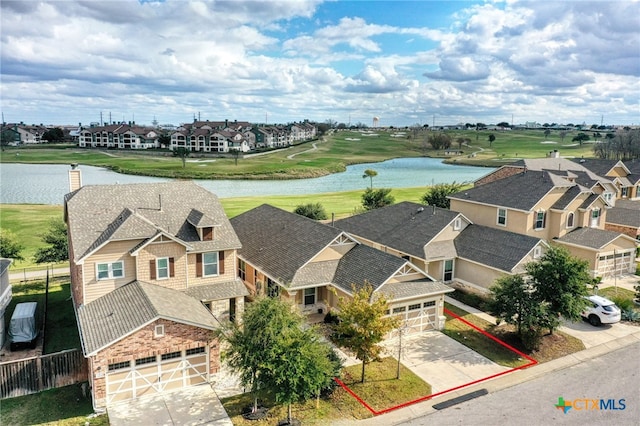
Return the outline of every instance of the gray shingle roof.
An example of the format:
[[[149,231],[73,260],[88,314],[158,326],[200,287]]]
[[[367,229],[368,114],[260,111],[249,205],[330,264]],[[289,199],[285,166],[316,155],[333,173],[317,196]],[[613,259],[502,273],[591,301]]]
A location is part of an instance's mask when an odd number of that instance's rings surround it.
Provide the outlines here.
[[[231,222],[243,246],[238,252],[239,256],[249,261],[275,279],[287,285],[292,282],[297,271],[343,232],[339,230],[299,215],[287,212],[269,205],[264,204],[249,211],[232,218]]]
[[[454,289],[442,283],[433,281],[411,281],[407,282],[400,282],[387,284],[380,289],[380,293],[386,296],[387,300],[397,300],[435,295],[452,292],[454,291]]]
[[[236,279],[231,281],[204,285],[192,286],[186,289],[184,293],[196,299],[201,301],[220,300],[233,298],[241,296],[247,296],[249,293],[246,287],[240,279]]]
[[[581,187],[577,185],[568,189],[551,207],[551,209],[555,209],[562,210],[564,209],[581,194],[583,188],[579,188]]]
[[[581,227],[583,228],[578,228],[564,235],[563,237],[556,239],[557,242],[566,243],[588,247],[594,249],[599,249],[604,247],[616,239],[622,236],[620,233],[612,231],[603,230],[595,228]]]
[[[617,203],[615,208],[608,209],[606,217],[606,222],[609,223],[628,226],[633,227],[640,228],[640,212],[639,210],[617,207]]]
[[[105,242],[111,240],[150,238],[163,231],[187,243],[197,251],[235,249],[241,247],[240,242],[229,222],[217,197],[205,189],[192,182],[177,181],[163,183],[85,186],[65,196],[65,206],[73,248],[73,257],[77,261]],[[215,223],[221,225],[215,229],[214,241],[201,241],[194,226],[189,222],[189,218],[194,219],[193,209],[203,213],[197,223]]]
[[[448,198],[516,209],[524,211],[531,211],[536,205],[549,191],[555,187],[570,187],[576,185],[563,178],[555,175],[549,172],[539,171],[527,171],[476,187],[453,194]]]
[[[630,200],[618,199],[620,200],[616,200],[615,205],[616,208],[620,208],[633,210],[640,211],[640,200]]]
[[[514,269],[542,240],[529,236],[474,224],[466,227],[454,241],[459,257],[483,264],[511,273]]]
[[[596,159],[573,159],[574,162],[580,165],[596,174],[603,177],[619,162],[618,160]]]
[[[80,306],[78,310],[79,327],[85,355],[91,354],[119,340],[147,324],[157,319],[162,318],[199,327],[214,330],[217,326],[217,322],[211,313],[196,299],[179,291],[139,281],[135,281],[116,289],[88,304]]]
[[[460,213],[436,207],[428,206],[410,202],[403,202],[336,221],[334,226],[354,235],[379,243],[419,258],[425,258],[424,246],[454,220]]]

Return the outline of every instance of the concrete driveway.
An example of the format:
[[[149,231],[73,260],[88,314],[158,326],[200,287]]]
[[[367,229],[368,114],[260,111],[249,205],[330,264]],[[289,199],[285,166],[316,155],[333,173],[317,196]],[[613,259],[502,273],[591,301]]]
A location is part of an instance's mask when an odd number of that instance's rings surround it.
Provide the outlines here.
[[[559,329],[564,332],[581,340],[587,349],[591,347],[610,342],[622,337],[632,334],[635,332],[640,331],[640,327],[626,324],[625,323],[605,324],[596,327],[583,320],[576,322],[564,322]]]
[[[183,389],[114,404],[107,409],[111,426],[156,425],[203,425],[232,426],[232,423],[214,391],[208,383]]]

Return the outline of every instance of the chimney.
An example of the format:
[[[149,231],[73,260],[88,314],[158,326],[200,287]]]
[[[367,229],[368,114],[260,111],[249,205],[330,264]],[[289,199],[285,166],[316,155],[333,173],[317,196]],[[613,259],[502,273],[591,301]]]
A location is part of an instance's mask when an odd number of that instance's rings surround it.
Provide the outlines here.
[[[68,172],[69,180],[69,191],[72,192],[77,190],[82,187],[82,180],[81,171],[78,167],[78,163],[71,164],[71,168]]]

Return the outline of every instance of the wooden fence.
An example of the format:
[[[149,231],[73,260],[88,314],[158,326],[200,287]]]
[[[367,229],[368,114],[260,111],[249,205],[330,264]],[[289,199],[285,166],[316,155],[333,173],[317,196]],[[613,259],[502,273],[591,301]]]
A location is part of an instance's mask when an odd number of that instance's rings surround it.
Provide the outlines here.
[[[56,353],[0,363],[0,399],[27,395],[54,388],[70,385],[88,380],[88,364],[79,348]]]

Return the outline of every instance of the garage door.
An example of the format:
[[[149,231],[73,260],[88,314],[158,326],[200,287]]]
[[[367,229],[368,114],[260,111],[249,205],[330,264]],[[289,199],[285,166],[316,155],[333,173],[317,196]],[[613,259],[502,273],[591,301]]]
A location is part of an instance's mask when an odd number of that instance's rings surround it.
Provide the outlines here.
[[[392,310],[392,315],[400,317],[406,327],[405,333],[414,333],[426,330],[435,329],[437,326],[437,310],[436,301],[427,301],[425,302],[415,302],[400,306],[394,306]]]
[[[613,253],[605,255],[599,256],[597,274],[604,277],[623,275],[633,271],[632,265],[633,259],[632,252],[628,251],[626,252],[620,252],[613,254]]]
[[[133,361],[110,364],[109,371],[106,376],[107,402],[108,404],[132,399],[147,395],[151,395],[159,392],[181,388],[206,382],[208,374],[208,355],[204,346],[184,351],[178,351],[150,357],[140,358]]]

